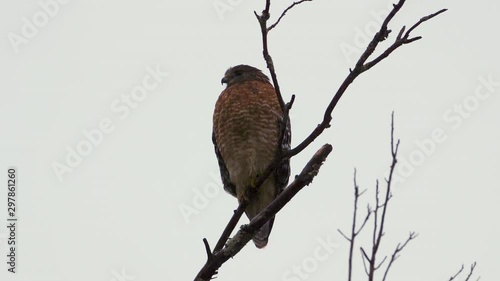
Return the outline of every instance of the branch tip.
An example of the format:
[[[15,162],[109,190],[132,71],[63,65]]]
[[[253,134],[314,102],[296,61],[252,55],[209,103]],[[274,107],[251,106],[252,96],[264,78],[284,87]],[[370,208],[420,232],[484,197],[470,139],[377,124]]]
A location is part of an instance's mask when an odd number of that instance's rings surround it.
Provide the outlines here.
[[[211,260],[213,256],[212,252],[211,251],[210,246],[207,239],[205,238],[203,238],[203,242],[205,247],[205,249],[207,256],[207,260]]]

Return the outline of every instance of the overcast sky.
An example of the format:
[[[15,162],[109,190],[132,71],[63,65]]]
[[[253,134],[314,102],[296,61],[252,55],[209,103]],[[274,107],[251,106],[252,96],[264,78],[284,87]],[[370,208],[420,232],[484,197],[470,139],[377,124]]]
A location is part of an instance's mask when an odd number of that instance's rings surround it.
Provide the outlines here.
[[[202,239],[206,237],[213,247],[238,202],[222,190],[218,167],[211,140],[213,106],[224,86],[219,83],[227,67],[245,63],[262,69],[268,74],[261,52],[260,30],[252,11],[261,11],[265,1],[219,0],[169,1],[30,0],[0,2],[0,69],[2,80],[0,120],[0,172],[5,180],[10,166],[17,167],[16,275],[7,271],[9,264],[0,265],[0,280],[34,281],[121,280],[131,281],[192,280],[206,260]],[[348,231],[351,222],[354,167],[360,187],[368,191],[360,203],[362,212],[372,198],[376,179],[383,181],[390,164],[390,114],[395,111],[395,134],[401,140],[400,161],[381,251],[387,254],[413,230],[419,233],[394,264],[390,280],[446,280],[464,264],[478,263],[476,270],[483,280],[499,279],[500,221],[496,216],[500,199],[500,95],[500,42],[497,28],[500,3],[492,0],[466,1],[409,0],[391,24],[393,35],[380,48],[386,47],[400,28],[444,7],[450,10],[413,31],[424,39],[398,49],[393,55],[357,79],[334,110],[332,127],[292,161],[292,175],[297,174],[315,151],[326,142],[335,148],[312,185],[304,189],[278,214],[267,248],[258,251],[251,243],[221,268],[218,280],[346,280],[348,243],[337,233],[338,228]],[[270,47],[285,99],[297,94],[291,115],[294,147],[321,121],[324,109],[393,1],[338,1],[314,0],[292,9],[270,36]],[[370,223],[356,248],[354,280],[365,280],[358,246],[369,247]],[[0,228],[0,253],[4,260],[10,252],[8,227]],[[7,182],[3,181],[0,196],[1,218],[7,218]],[[273,1],[271,13],[274,20],[291,1]]]

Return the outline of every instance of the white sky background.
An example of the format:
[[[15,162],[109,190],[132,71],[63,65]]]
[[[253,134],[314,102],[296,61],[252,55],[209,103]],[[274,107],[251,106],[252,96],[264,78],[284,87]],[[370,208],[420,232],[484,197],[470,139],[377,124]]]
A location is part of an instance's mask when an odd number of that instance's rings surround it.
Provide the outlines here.
[[[203,236],[214,246],[237,201],[221,190],[218,168],[211,141],[211,121],[214,104],[223,87],[219,82],[228,67],[243,63],[266,69],[261,53],[260,31],[252,11],[261,11],[265,1],[232,1],[232,10],[218,15],[211,1],[72,1],[64,5],[30,38],[15,49],[7,37],[12,32],[22,37],[23,20],[43,11],[38,1],[3,1],[0,5],[0,54],[2,83],[0,165],[4,179],[11,164],[19,168],[18,204],[18,274],[8,273],[5,263],[0,268],[0,280],[100,280],[192,280],[206,259],[202,240]],[[396,186],[381,251],[388,253],[413,230],[421,235],[409,244],[393,267],[390,280],[447,280],[464,263],[478,262],[477,273],[485,280],[496,280],[500,274],[498,254],[500,250],[500,223],[498,219],[500,151],[500,84],[482,85],[481,80],[500,81],[500,41],[497,35],[499,2],[491,0],[469,1],[420,1],[409,1],[391,25],[395,33],[402,26],[445,7],[450,11],[419,27],[414,33],[425,38],[399,49],[386,60],[358,78],[347,91],[334,112],[332,126],[304,152],[292,159],[292,173],[296,175],[314,152],[324,143],[331,143],[334,149],[317,178],[278,214],[268,247],[259,251],[251,243],[220,269],[219,280],[345,280],[348,244],[337,232],[338,227],[348,232],[351,221],[354,166],[358,168],[358,183],[368,191],[363,200],[372,198],[375,180],[386,175],[390,161],[389,130],[392,109],[396,117],[396,136],[401,139],[400,162],[408,164]],[[297,97],[292,113],[293,145],[298,144],[321,120],[324,109],[358,55],[346,56],[340,46],[362,47],[355,37],[377,21],[374,15],[387,9],[388,1],[336,1],[316,0],[293,9],[270,35],[270,47],[286,101],[293,92]],[[67,146],[73,149],[87,140],[82,131],[93,131],[109,119],[113,127],[72,172],[63,173],[61,183],[51,167],[54,162],[66,165]],[[148,76],[148,67],[170,73],[127,115],[112,109],[112,104],[124,106],[119,96],[127,95]],[[443,134],[423,158],[423,150],[416,142],[429,143],[435,129]],[[329,252],[321,248],[321,262],[314,255],[321,239],[336,244]],[[0,228],[0,260],[7,254],[6,227]],[[0,194],[0,217],[6,217],[6,182]],[[357,249],[354,280],[365,278]],[[273,20],[290,1],[273,1]],[[184,217],[179,208],[194,207],[198,213]],[[465,103],[463,118],[454,107]],[[365,235],[358,244],[369,245]],[[300,266],[303,276],[291,271]]]

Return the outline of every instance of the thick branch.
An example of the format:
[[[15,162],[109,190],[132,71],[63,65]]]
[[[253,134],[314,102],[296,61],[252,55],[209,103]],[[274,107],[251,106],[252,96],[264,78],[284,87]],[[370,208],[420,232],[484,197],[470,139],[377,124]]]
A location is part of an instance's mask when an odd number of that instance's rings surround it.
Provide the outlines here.
[[[310,184],[315,176],[317,175],[322,164],[332,150],[332,146],[326,143],[318,150],[306,165],[302,171],[286,189],[269,205],[260,213],[250,221],[249,225],[244,225],[236,234],[233,238],[228,241],[226,247],[210,256],[206,263],[200,271],[195,279],[196,281],[209,280],[215,275],[222,264],[235,255],[249,242],[257,231],[271,218],[278,212],[305,186]]]

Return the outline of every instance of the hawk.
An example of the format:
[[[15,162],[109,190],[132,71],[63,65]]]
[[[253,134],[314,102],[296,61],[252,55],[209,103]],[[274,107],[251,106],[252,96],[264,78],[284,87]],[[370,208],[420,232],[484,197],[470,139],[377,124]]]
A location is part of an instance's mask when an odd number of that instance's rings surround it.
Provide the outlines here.
[[[289,150],[291,138],[290,123],[288,122],[282,138],[280,131],[282,124],[283,114],[273,85],[269,82],[269,78],[258,69],[247,65],[238,65],[227,70],[220,83],[227,84],[226,89],[222,91],[216,103],[213,118],[213,132],[212,137],[223,183],[225,190],[241,202],[244,198],[245,190],[248,186],[253,186],[258,175],[263,172],[279,152]],[[276,198],[287,185],[290,174],[289,159],[282,161],[277,169],[269,176],[249,203],[245,211],[247,217],[251,220]],[[274,221],[274,216],[261,228],[253,238],[254,243],[258,249],[266,246]]]

